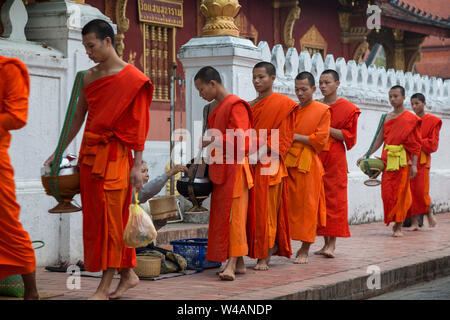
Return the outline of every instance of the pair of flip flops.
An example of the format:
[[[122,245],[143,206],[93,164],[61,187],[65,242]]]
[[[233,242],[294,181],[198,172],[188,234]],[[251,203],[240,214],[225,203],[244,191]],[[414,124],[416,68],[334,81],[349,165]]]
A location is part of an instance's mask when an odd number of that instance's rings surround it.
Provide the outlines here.
[[[46,266],[45,269],[52,272],[67,272],[67,269],[73,264],[68,261],[63,261],[65,262],[61,262],[61,264],[57,266]],[[80,271],[85,271],[84,264],[85,263],[81,260],[79,260],[76,264],[80,269]]]

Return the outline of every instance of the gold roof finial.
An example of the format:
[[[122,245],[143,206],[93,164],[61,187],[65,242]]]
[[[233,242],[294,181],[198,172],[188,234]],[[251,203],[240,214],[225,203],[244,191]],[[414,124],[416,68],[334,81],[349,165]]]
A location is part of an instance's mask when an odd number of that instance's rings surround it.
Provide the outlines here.
[[[239,37],[239,30],[235,24],[234,19],[241,7],[238,0],[202,0],[200,7],[202,13],[206,19],[206,23],[202,30],[202,36],[212,36],[229,35]]]

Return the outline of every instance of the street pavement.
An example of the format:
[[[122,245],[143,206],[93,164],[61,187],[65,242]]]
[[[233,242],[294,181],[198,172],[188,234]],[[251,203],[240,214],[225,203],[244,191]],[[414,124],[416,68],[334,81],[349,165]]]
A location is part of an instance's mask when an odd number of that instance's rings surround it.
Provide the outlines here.
[[[312,254],[323,246],[323,239],[318,237],[311,247],[308,264],[294,264],[295,254],[302,243],[292,240],[294,255],[289,259],[282,257],[273,257],[268,271],[253,271],[256,261],[246,257],[247,274],[237,276],[236,281],[220,281],[216,275],[217,269],[209,269],[199,273],[155,281],[149,280],[141,280],[138,286],[128,291],[121,299],[152,300],[216,300],[309,299],[364,299],[441,276],[450,276],[450,213],[437,215],[438,226],[430,229],[427,224],[419,231],[405,231],[402,238],[392,238],[392,225],[388,227],[382,222],[350,226],[351,238],[338,238],[336,253],[336,258],[332,259]],[[36,275],[39,292],[43,293],[60,294],[50,299],[75,300],[83,300],[89,298],[95,291],[101,279],[90,277],[80,277],[79,282],[80,286],[71,290],[67,284],[69,274],[50,272],[38,267]],[[119,279],[113,279],[111,291],[117,286]]]

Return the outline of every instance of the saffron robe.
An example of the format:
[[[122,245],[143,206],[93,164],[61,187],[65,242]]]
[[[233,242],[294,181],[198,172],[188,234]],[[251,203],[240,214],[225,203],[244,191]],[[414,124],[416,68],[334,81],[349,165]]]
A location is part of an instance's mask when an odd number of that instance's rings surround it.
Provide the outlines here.
[[[94,81],[87,85],[84,90],[88,108],[88,114],[79,157],[80,169],[80,184],[83,213],[83,230],[84,260],[86,271],[95,272],[109,268],[132,268],[136,266],[136,254],[134,248],[125,248],[123,240],[123,231],[127,223],[129,214],[129,206],[131,202],[131,188],[129,184],[129,175],[133,162],[131,150],[139,151],[143,150],[149,127],[149,108],[152,98],[153,86],[150,80],[140,71],[132,65],[127,65],[124,69],[114,75],[104,77]]]
[[[298,141],[294,141],[286,157],[285,162],[289,175],[288,179],[289,201],[289,224],[292,239],[307,242],[314,242],[318,226],[326,227],[326,210],[324,186],[322,177],[325,173],[322,163],[318,155],[325,147],[328,141],[330,128],[330,107],[317,101],[313,101],[309,105],[299,108],[296,113],[296,120],[295,133],[308,136],[311,146],[302,143]]]
[[[437,151],[439,143],[439,134],[442,124],[442,120],[438,117],[427,113],[422,119],[421,126],[421,151],[417,167],[418,171],[415,177],[410,180],[410,184],[412,196],[412,203],[407,215],[408,219],[413,215],[422,215],[428,212],[431,201],[429,194],[429,176],[431,164],[431,156],[430,154]]]
[[[284,159],[293,140],[295,121],[295,110],[297,107],[297,103],[291,99],[278,93],[273,93],[252,106],[252,110],[254,119],[254,127],[259,140],[259,148],[266,143],[269,151],[278,149],[278,167],[275,173],[270,176],[263,171],[271,167],[272,163],[262,163],[259,160],[255,166],[254,180],[255,196],[256,226],[255,255],[251,258],[263,259],[267,258],[269,248],[274,247],[270,240],[278,244],[278,250],[275,255],[285,256],[289,258],[292,254],[289,229],[288,213],[287,208],[288,203],[287,176],[287,170],[284,164]],[[271,139],[271,129],[278,129],[279,136],[276,145],[272,146]],[[267,142],[263,138],[265,135],[262,130],[267,130]],[[269,225],[269,219],[273,221],[273,226]]]
[[[19,219],[20,211],[20,205],[17,203],[15,194],[14,171],[9,159],[8,150],[10,145],[11,137],[10,130],[16,130],[25,126],[27,121],[28,107],[28,101],[30,86],[30,82],[28,72],[26,67],[20,60],[13,58],[7,58],[0,56],[0,209],[0,279],[4,278],[11,275],[21,274],[28,274],[34,271],[36,266],[34,251],[32,247],[29,235],[24,229]]]
[[[228,95],[214,110],[208,117],[208,129],[214,129],[221,133],[215,137],[222,139],[222,148],[215,147],[211,150],[213,158],[209,167],[209,176],[214,185],[211,197],[210,215],[208,235],[207,261],[225,262],[229,257],[247,255],[253,248],[255,222],[254,199],[252,185],[252,174],[248,163],[249,141],[238,143],[238,139],[245,139],[244,135],[241,135],[236,131],[236,135],[227,133],[227,130],[236,130],[242,129],[241,134],[252,127],[252,113],[250,107],[246,102],[235,95]]]
[[[388,225],[392,222],[403,222],[411,205],[412,200],[410,186],[410,166],[406,163],[412,159],[412,155],[419,155],[421,146],[421,135],[420,131],[421,119],[414,114],[406,110],[399,116],[384,123],[384,145],[381,158],[386,165],[382,174],[381,185],[381,194],[383,202],[384,212],[384,222]],[[406,161],[404,166],[399,166],[399,170],[387,171],[388,163],[388,154],[387,145],[396,146],[402,146],[406,154]]]
[[[323,177],[326,202],[326,227],[319,227],[316,234],[322,236],[343,237],[350,237],[350,233],[348,223],[348,204],[347,197],[348,169],[346,155],[346,150],[350,150],[356,143],[357,137],[357,124],[358,118],[361,112],[354,104],[343,98],[339,98],[336,102],[330,105],[331,119],[330,127],[341,130],[344,137],[344,141],[340,141],[330,136],[327,145],[319,155],[319,157],[322,162],[325,172]]]

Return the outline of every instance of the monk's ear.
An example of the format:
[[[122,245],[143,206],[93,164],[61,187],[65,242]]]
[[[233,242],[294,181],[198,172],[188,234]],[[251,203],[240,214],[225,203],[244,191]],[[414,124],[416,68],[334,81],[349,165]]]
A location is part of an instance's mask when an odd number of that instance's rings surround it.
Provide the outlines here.
[[[313,94],[314,94],[317,88],[315,85],[313,87],[312,85],[312,90]]]
[[[337,81],[336,82],[337,89],[340,85],[340,81],[339,80]]]

